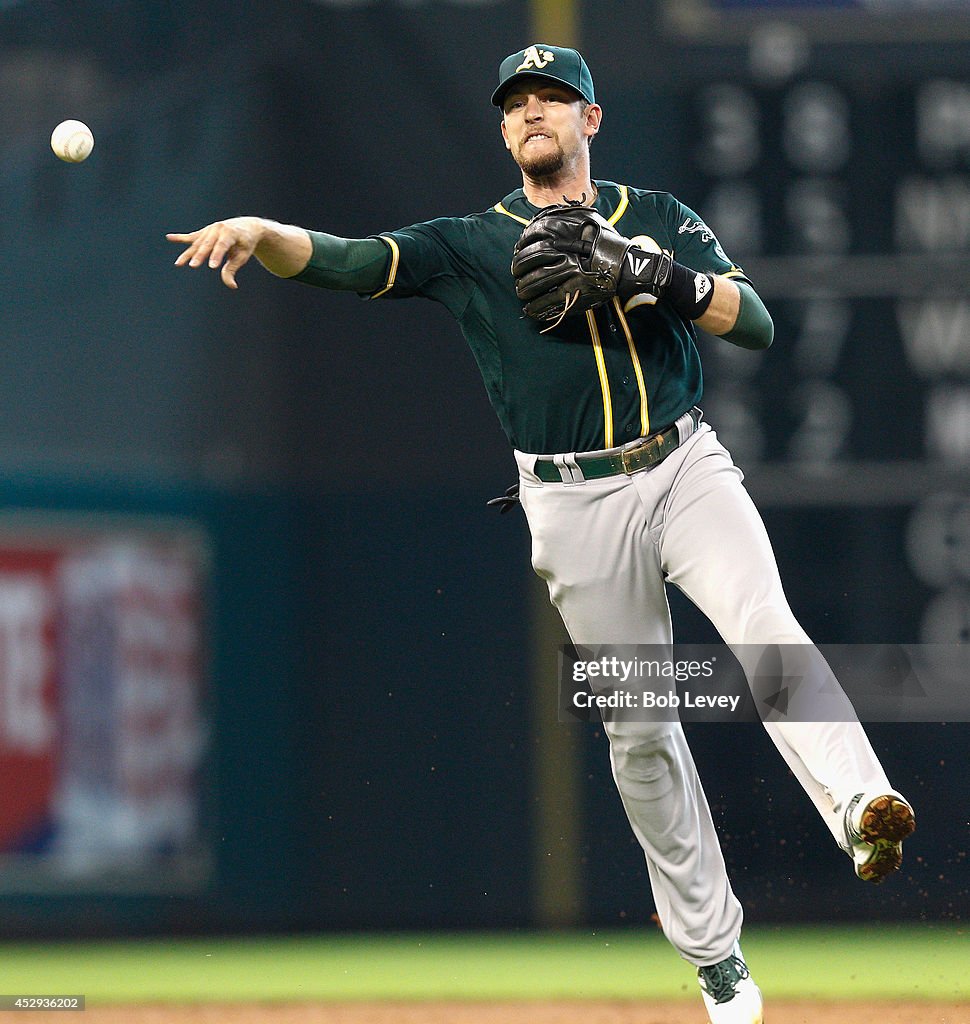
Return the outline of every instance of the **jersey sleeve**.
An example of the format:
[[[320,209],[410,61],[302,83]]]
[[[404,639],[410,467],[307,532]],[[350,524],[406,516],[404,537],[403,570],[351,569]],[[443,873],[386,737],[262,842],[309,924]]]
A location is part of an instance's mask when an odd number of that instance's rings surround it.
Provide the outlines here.
[[[382,240],[390,249],[391,257],[387,267],[386,280],[369,298],[400,298],[423,296],[443,303],[458,317],[470,300],[474,271],[470,263],[464,225],[459,218],[442,218],[434,221],[420,223],[374,236]]]
[[[729,259],[713,232],[696,212],[670,196],[665,218],[675,260],[697,272],[712,273],[738,280],[748,280],[742,268]]]

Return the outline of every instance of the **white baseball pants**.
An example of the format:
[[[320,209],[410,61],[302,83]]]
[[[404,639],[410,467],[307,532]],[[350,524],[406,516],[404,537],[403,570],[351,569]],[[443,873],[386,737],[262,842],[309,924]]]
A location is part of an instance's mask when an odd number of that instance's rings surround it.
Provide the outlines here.
[[[575,644],[671,644],[673,634],[664,581],[677,585],[710,619],[728,646],[811,643],[789,608],[763,521],[742,484],[742,475],[708,424],[704,425],[659,465],[636,473],[574,483],[544,483],[532,472],[536,456],[517,451],[521,500],[532,535],[532,561]],[[605,722],[615,783],[635,834],[644,851],[656,907],[666,936],[685,959],[699,967],[716,963],[729,956],[740,931],[743,911],[730,886],[710,810],[679,722]],[[892,788],[858,720],[850,722],[765,724],[771,738],[843,849],[842,814],[846,804],[858,791]]]

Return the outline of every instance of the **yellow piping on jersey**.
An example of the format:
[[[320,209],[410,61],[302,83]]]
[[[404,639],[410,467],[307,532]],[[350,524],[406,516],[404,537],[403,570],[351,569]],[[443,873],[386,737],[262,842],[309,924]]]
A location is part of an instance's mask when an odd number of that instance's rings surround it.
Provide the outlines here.
[[[620,184],[618,186],[620,193],[620,201],[616,209],[607,221],[612,225],[615,225],[625,212],[629,204],[628,193],[628,186]]]
[[[526,225],[530,222],[526,219],[521,217],[510,212],[499,202],[494,205],[493,209],[498,213],[503,214],[520,223]]]
[[[388,292],[394,285],[398,268],[400,256],[399,246],[393,238],[381,234],[380,238],[387,243],[391,250],[392,258],[387,280],[384,288],[372,295],[371,298],[376,298]]]
[[[605,361],[601,342],[593,310],[587,310],[586,315],[592,340],[595,359],[600,380],[604,411],[604,448],[613,448],[613,421],[611,397]]]
[[[618,298],[614,297],[613,303],[626,338],[638,386],[640,398],[640,408],[641,436],[647,436],[649,432],[649,410],[646,389],[641,366],[629,326]]]

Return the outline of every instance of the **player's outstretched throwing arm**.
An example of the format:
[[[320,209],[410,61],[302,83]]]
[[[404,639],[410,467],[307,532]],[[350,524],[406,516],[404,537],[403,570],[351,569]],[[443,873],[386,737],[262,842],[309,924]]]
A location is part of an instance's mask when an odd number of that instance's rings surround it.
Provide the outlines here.
[[[176,266],[220,268],[221,281],[229,288],[237,289],[236,274],[253,257],[274,275],[285,278],[300,276],[309,283],[323,287],[369,293],[381,288],[390,251],[379,239],[347,239],[257,217],[242,216],[214,222],[194,232],[166,234],[169,241],[186,246],[175,261]]]

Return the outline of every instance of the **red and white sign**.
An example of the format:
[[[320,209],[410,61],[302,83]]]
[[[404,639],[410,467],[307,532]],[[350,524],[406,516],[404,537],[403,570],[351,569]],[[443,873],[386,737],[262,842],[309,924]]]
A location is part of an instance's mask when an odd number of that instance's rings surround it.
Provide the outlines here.
[[[43,863],[48,875],[74,883],[118,873],[157,872],[159,865],[198,850],[201,832],[201,774],[207,739],[204,702],[206,548],[193,531],[112,529],[57,532],[7,529],[0,533],[0,788],[0,857]]]

